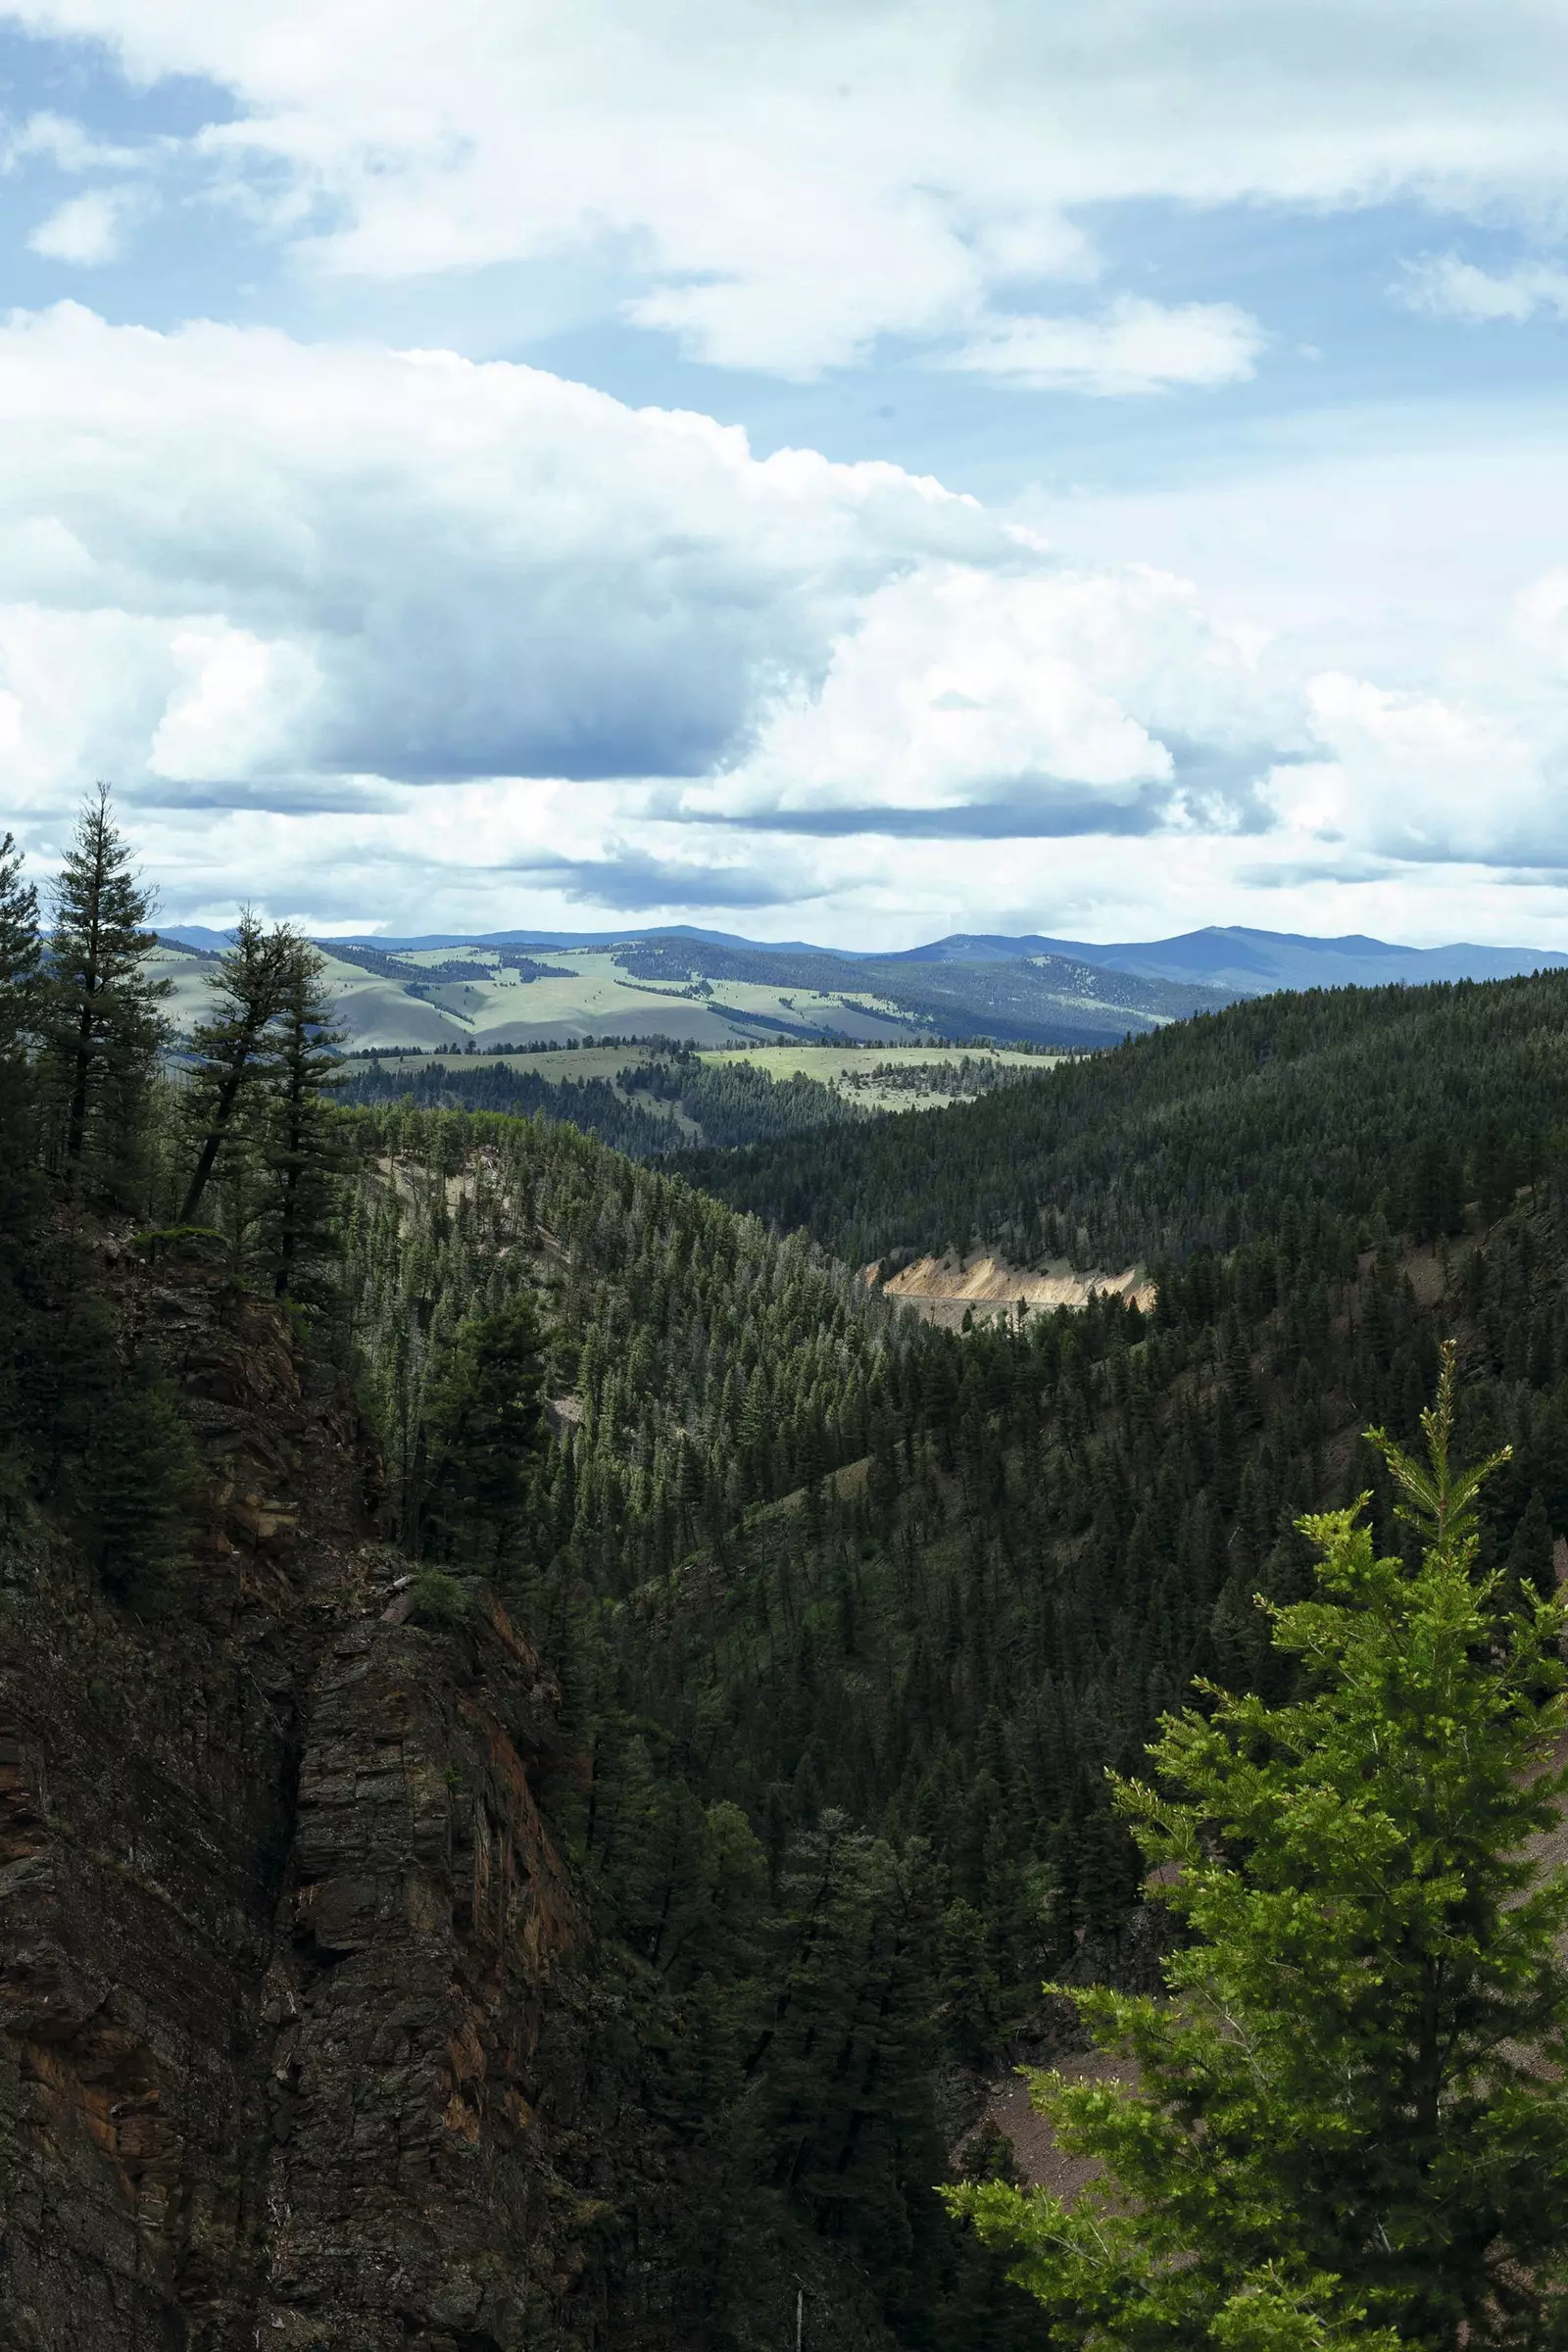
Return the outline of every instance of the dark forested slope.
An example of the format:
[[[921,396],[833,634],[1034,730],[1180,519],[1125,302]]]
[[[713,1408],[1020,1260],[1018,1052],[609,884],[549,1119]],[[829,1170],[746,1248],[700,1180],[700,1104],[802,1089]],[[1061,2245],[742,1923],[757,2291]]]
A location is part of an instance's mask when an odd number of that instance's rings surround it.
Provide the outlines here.
[[[47,965],[14,860],[0,849],[0,1866],[8,1965],[0,1975],[0,2313],[28,2352],[171,2341],[219,2352],[276,2336],[317,2352],[756,2352],[805,2331],[821,2352],[1032,2352],[1042,2323],[933,2193],[970,2145],[987,2080],[1046,2034],[1044,1975],[1148,1977],[1159,1935],[1104,1788],[1197,1674],[1265,1689],[1280,1671],[1253,1597],[1303,1590],[1298,1512],[1369,1489],[1380,1542],[1403,1542],[1365,1425],[1410,1433],[1446,1333],[1460,1342],[1462,1450],[1514,1447],[1486,1494],[1483,1559],[1521,1589],[1546,1587],[1568,1519],[1568,1168],[1560,982],[1257,1004],[935,1117],[863,1124],[702,1164],[779,1222],[812,1220],[844,1258],[561,1124],[448,1106],[336,1109],[316,967],[304,943],[252,926],[230,951],[222,1008],[172,1081],[140,955],[144,906],[103,807],[87,811]],[[1112,1299],[961,1337],[906,1321],[857,1279],[852,1259],[969,1236],[1156,1261],[1152,1311]]]
[[[1440,1334],[1462,1336],[1465,1449],[1511,1441],[1515,1457],[1490,1492],[1485,1555],[1524,1584],[1549,1581],[1553,1534],[1568,1524],[1568,1207],[1558,1167],[1487,1210],[1460,1202],[1443,1250],[1373,1233],[1317,1200],[1223,1258],[1198,1244],[1165,1275],[1152,1318],[1115,1300],[964,1338],[885,1319],[800,1238],[781,1246],[662,1175],[633,1169],[564,1132],[500,1122],[439,1127],[405,1115],[379,1139],[396,1169],[367,1200],[354,1250],[362,1333],[408,1494],[404,1539],[454,1564],[485,1559],[560,1678],[590,1773],[547,1799],[621,1970],[636,2042],[714,2163],[701,2191],[717,2217],[731,2195],[775,2196],[870,2267],[903,2341],[986,2345],[1021,2326],[924,2196],[933,2148],[962,2118],[961,2089],[1040,2024],[1036,1987],[1047,1971],[1146,1972],[1152,1952],[1131,1850],[1107,1808],[1103,1767],[1135,1764],[1161,1709],[1180,1702],[1195,1672],[1246,1687],[1272,1671],[1253,1593],[1302,1590],[1301,1510],[1371,1487],[1380,1539],[1400,1542],[1377,1460],[1357,1440],[1372,1420],[1408,1430],[1431,1388]],[[525,1482],[472,1483],[478,1421],[459,1448],[448,1434],[493,1378],[518,1308],[534,1319],[557,1429]]]
[[[760,2048],[763,2006],[816,1921],[859,1959],[862,2003],[911,1971],[894,1862],[874,1838],[815,1821],[788,1864],[828,1890],[773,1901],[764,1850],[738,1806],[661,1769],[661,1736],[603,1697],[594,1612],[732,1506],[727,1366],[756,1360],[768,1417],[753,1475],[767,1494],[857,1446],[894,1326],[843,1270],[562,1127],[499,1120],[506,1149],[450,1111],[377,1131],[335,1110],[318,958],[294,934],[242,924],[209,1021],[169,1075],[160,1000],[145,974],[145,899],[102,797],[84,811],[46,953],[9,839],[0,857],[0,2343],[35,2352],[174,2344],[215,2352],[282,2339],[313,2352],[682,2352],[775,2343],[806,2295],[813,2340],[831,2352],[887,2352],[895,2262],[863,2233],[822,2231],[771,2164],[770,2117],[845,2091],[819,2062],[784,2075]],[[946,2160],[924,2071],[900,2072],[868,2179],[905,2182],[923,2213],[921,2341],[954,2342],[999,2281],[996,2263],[945,2233],[929,2192]],[[913,2243],[899,2192],[882,2192],[891,2230]],[[564,1434],[555,1438],[538,1393],[548,1367]],[[919,2038],[925,2011],[900,1997],[901,2030]]]
[[[1568,1125],[1568,974],[1491,983],[1275,996],[1235,1006],[1055,1070],[978,1102],[851,1131],[805,1136],[746,1153],[686,1155],[680,1167],[716,1196],[783,1227],[801,1226],[851,1262],[981,1241],[1023,1257],[1068,1252],[1087,1264],[1159,1263],[1200,1248],[1225,1250],[1278,1230],[1282,1217],[1318,1201],[1342,1216],[1372,1218],[1428,1237],[1461,1222],[1464,1199],[1480,1196],[1494,1208],[1550,1155]]]
[[[708,1064],[687,1049],[671,1045],[664,1054],[624,1066],[614,1078],[558,1079],[510,1059],[416,1063],[371,1061],[354,1066],[341,1089],[340,1100],[354,1107],[406,1102],[413,1108],[494,1111],[566,1122],[639,1160],[662,1158],[700,1142],[718,1149],[776,1140],[823,1125],[858,1123],[867,1113],[817,1079],[799,1073],[779,1080],[746,1062]]]

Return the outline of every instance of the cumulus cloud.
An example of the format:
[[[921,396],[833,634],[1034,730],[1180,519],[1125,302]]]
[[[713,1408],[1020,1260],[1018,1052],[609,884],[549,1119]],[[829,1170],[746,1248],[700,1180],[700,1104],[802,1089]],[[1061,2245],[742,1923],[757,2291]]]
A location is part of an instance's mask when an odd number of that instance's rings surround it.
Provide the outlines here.
[[[82,267],[103,266],[119,257],[129,207],[129,191],[110,188],[89,190],[63,203],[35,227],[28,239],[29,249],[43,257]]]
[[[871,828],[883,811],[895,830],[940,831],[940,812],[956,815],[951,830],[1030,834],[1147,831],[1160,824],[1234,826],[1248,801],[1245,772],[1237,769],[1224,792],[1184,772],[1189,744],[1235,745],[1288,734],[1300,720],[1299,694],[1260,670],[1250,649],[1204,614],[1189,583],[1140,567],[1103,571],[1061,564],[1020,548],[1017,561],[996,566],[934,560],[875,589],[838,644],[821,684],[779,699],[745,762],[684,792],[685,811],[792,830],[843,832],[847,815]]]
[[[1479,324],[1501,321],[1523,323],[1538,316],[1568,317],[1568,270],[1542,263],[1522,263],[1506,272],[1490,273],[1450,252],[1409,263],[1393,290],[1405,307],[1430,317]]]
[[[1021,317],[998,319],[953,354],[944,364],[1031,389],[1053,389],[1114,397],[1161,392],[1181,384],[1209,387],[1250,378],[1266,338],[1256,320],[1231,304],[1165,306],[1124,295],[1097,315],[1082,317]]]
[[[1220,616],[1175,568],[1068,560],[1037,532],[888,465],[839,466],[808,450],[757,459],[742,434],[698,415],[643,410],[515,364],[300,344],[275,331],[196,325],[169,335],[119,327],[73,304],[0,324],[0,735],[18,821],[48,855],[83,783],[105,773],[122,786],[172,913],[201,920],[247,897],[319,922],[559,922],[566,905],[666,917],[730,908],[868,940],[932,926],[1128,932],[1145,899],[1178,918],[1239,917],[1253,888],[1375,891],[1397,872],[1442,895],[1462,870],[1494,879],[1563,870],[1568,586],[1548,568],[1502,607],[1489,651],[1447,679],[1374,673],[1348,652],[1325,662],[1247,611]]]
[[[314,769],[425,780],[472,775],[698,775],[741,756],[772,696],[819,677],[864,594],[915,563],[944,555],[1012,561],[1015,543],[972,503],[883,465],[837,466],[807,451],[754,460],[741,433],[693,415],[641,411],[527,368],[437,356],[301,346],[274,332],[197,325],[171,336],[109,326],[76,307],[0,327],[0,597],[71,612],[117,612],[160,637],[158,664],[170,698],[143,761],[177,776]]]
[[[1258,700],[1240,643],[1204,623],[1186,585],[1154,574],[1067,571],[1042,543],[936,485],[884,465],[836,466],[808,451],[756,460],[742,435],[697,416],[642,410],[517,366],[298,345],[273,331],[196,326],[169,336],[109,326],[76,306],[0,328],[0,599],[53,612],[54,662],[18,662],[5,683],[35,712],[43,741],[75,740],[81,715],[60,650],[75,625],[96,640],[113,614],[135,676],[116,740],[136,750],[122,770],[145,799],[162,783],[223,798],[315,775],[423,784],[501,774],[519,778],[694,778],[691,815],[877,804],[907,808],[1061,802],[1081,823],[1095,805],[1173,800],[1173,762],[1150,723],[1220,735]]]
[[[1478,11],[1465,0],[1323,0],[1309,12],[1223,0],[1144,0],[1024,9],[1007,0],[820,0],[785,10],[773,0],[585,0],[565,11],[541,0],[384,1],[370,39],[354,0],[282,0],[239,12],[174,0],[11,0],[15,23],[110,44],[131,75],[200,74],[232,92],[240,117],[202,135],[212,169],[247,189],[322,270],[384,278],[589,254],[632,275],[631,314],[715,363],[805,373],[863,357],[880,337],[979,336],[1020,283],[1093,272],[1086,208],[1133,200],[1359,205],[1402,196],[1459,210],[1532,212],[1557,201],[1568,17],[1520,0]]]
[[[0,168],[11,172],[28,163],[43,161],[62,172],[76,173],[107,168],[120,172],[134,169],[147,158],[134,148],[98,139],[78,121],[48,109],[34,111],[21,122],[0,131]]]
[[[1568,863],[1568,811],[1550,774],[1552,747],[1533,741],[1518,715],[1447,697],[1391,689],[1344,673],[1330,672],[1311,680],[1308,693],[1319,740],[1338,757],[1338,770],[1321,771],[1313,792],[1324,797],[1315,830],[1330,837],[1356,840],[1372,851],[1420,862]],[[1291,808],[1289,786],[1280,801]]]

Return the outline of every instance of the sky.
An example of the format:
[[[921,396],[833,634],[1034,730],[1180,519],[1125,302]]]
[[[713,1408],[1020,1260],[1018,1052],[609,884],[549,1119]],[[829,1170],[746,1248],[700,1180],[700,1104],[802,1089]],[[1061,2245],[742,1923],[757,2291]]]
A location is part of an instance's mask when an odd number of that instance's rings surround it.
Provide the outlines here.
[[[1145,939],[1207,924],[1568,947],[1568,11],[1552,0],[0,0],[0,816],[47,878],[88,783],[106,777],[169,922],[225,923],[244,903],[320,933],[696,923],[754,936],[894,948],[958,930]]]

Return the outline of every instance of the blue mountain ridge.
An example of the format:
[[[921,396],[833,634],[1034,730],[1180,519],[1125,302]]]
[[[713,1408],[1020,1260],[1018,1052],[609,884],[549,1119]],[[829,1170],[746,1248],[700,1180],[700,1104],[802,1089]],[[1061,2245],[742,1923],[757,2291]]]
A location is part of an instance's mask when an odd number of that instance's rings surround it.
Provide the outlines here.
[[[390,952],[481,946],[509,946],[557,950],[618,947],[642,940],[686,940],[760,954],[826,954],[850,962],[873,958],[884,963],[986,963],[1054,955],[1132,976],[1215,987],[1248,996],[1309,988],[1498,979],[1568,965],[1568,952],[1464,943],[1420,949],[1356,934],[1328,937],[1278,933],[1239,926],[1210,926],[1160,941],[1101,943],[1035,935],[956,934],[903,951],[825,949],[801,941],[760,941],[682,924],[587,933],[559,930],[454,931],[407,937],[356,933],[341,942]],[[228,933],[195,925],[164,925],[161,935],[172,942],[210,951],[226,945]]]

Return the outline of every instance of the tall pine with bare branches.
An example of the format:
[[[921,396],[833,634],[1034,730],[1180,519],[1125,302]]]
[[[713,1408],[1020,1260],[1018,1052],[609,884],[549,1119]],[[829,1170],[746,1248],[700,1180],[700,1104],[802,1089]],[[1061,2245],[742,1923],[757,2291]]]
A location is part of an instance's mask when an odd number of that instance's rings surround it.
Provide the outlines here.
[[[292,942],[283,930],[266,931],[252,909],[246,907],[217,969],[210,1012],[191,1032],[184,1111],[195,1152],[178,1213],[181,1224],[194,1223],[225,1148],[244,1125],[241,1115],[267,1071],[271,1026],[282,1008]]]
[[[50,1152],[67,1195],[87,1191],[124,1206],[137,1202],[141,1188],[149,1097],[168,1028],[160,1004],[168,986],[149,974],[146,960],[157,940],[150,926],[154,899],[132,868],[130,854],[114,820],[109,788],[101,783],[85,801],[57,884],[42,1012],[45,1076],[51,1099]]]
[[[349,1161],[343,1118],[334,1105],[333,1091],[342,1077],[342,1032],[334,1026],[324,959],[309,941],[289,930],[278,933],[281,980],[268,1078],[268,1104],[260,1145],[270,1190],[268,1231],[274,1294],[300,1299],[319,1287],[322,1271],[333,1252],[342,1178]]]

